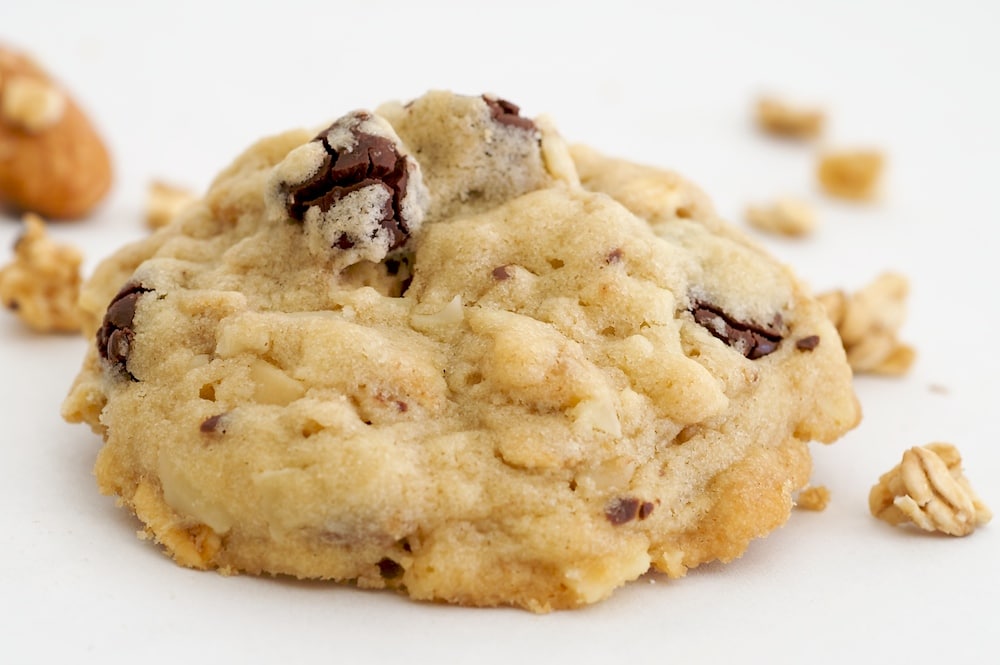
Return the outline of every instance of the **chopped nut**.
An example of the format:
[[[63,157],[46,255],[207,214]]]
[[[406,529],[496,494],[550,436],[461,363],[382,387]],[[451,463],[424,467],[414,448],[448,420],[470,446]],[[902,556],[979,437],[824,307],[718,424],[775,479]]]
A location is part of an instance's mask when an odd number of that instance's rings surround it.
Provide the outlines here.
[[[897,339],[898,331],[905,319],[905,301],[908,294],[908,280],[898,273],[884,273],[870,284],[851,295],[839,290],[821,294],[817,297],[827,310],[827,314],[838,330],[851,367],[856,372],[866,372],[894,376],[905,374],[913,363],[916,353],[913,348]]]
[[[746,217],[749,223],[754,227],[764,231],[778,233],[790,236],[801,236],[809,234],[815,229],[816,223],[815,213],[810,205],[802,201],[791,198],[782,198],[768,206],[751,206],[747,208]]]
[[[826,487],[821,485],[819,486],[808,486],[802,489],[799,493],[795,504],[797,508],[813,511],[822,511],[826,509],[830,499],[830,490]]]
[[[946,443],[932,443],[926,446],[911,448],[904,453],[900,464],[881,476],[869,495],[870,510],[874,516],[894,525],[911,522],[926,531],[938,531],[954,536],[964,536],[990,521],[992,513],[976,494],[962,472],[960,454],[953,445]]]
[[[756,117],[758,125],[762,130],[772,134],[790,138],[813,138],[818,136],[822,133],[825,121],[825,117],[821,109],[796,106],[773,97],[764,97],[757,100]]]
[[[422,313],[414,312],[411,316],[411,323],[416,330],[424,331],[440,327],[448,327],[457,325],[463,321],[464,315],[462,300],[460,295],[456,295],[451,301],[438,311],[430,313]]]
[[[72,219],[86,216],[107,194],[113,179],[109,152],[91,122],[65,90],[55,83],[44,70],[26,56],[0,46],[0,203],[27,212],[32,212],[49,218]]]
[[[152,181],[149,186],[147,198],[146,223],[152,229],[158,229],[168,224],[180,211],[198,198],[187,189],[173,186],[159,181]]]
[[[12,76],[6,82],[0,104],[0,112],[7,122],[30,132],[38,132],[54,124],[60,120],[65,110],[66,104],[65,96],[49,82],[22,76]]]
[[[254,386],[254,397],[255,401],[262,404],[287,405],[303,396],[305,389],[301,383],[288,375],[281,369],[262,359],[254,359],[250,367],[250,378]]]
[[[841,198],[860,200],[872,198],[876,192],[884,164],[883,154],[874,150],[847,150],[843,151],[831,151],[820,155],[817,170],[817,177],[821,186],[826,193]]]
[[[78,332],[81,326],[81,315],[77,303],[81,280],[80,271],[82,256],[78,249],[53,242],[47,235],[44,222],[38,216],[30,214],[24,217],[26,229],[15,244],[15,259],[0,270],[0,298],[5,306],[15,312],[25,323],[38,332]]]

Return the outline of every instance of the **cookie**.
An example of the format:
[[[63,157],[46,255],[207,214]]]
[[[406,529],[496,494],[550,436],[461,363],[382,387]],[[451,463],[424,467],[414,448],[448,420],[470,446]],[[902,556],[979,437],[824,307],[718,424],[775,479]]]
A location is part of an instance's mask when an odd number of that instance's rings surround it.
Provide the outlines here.
[[[68,421],[87,423],[105,439],[95,469],[101,491],[117,496],[180,564],[197,568],[351,581],[362,587],[398,589],[415,598],[481,606],[512,605],[540,612],[592,603],[653,568],[675,578],[703,562],[738,558],[750,542],[784,523],[810,472],[809,440],[834,441],[860,418],[842,345],[822,308],[785,268],[718,218],[705,195],[676,175],[568,147],[547,121],[529,119],[506,100],[433,92],[411,102],[349,113],[320,131],[293,131],[257,142],[216,178],[206,195],[148,238],[118,251],[100,265],[80,296],[93,343],[62,410]]]

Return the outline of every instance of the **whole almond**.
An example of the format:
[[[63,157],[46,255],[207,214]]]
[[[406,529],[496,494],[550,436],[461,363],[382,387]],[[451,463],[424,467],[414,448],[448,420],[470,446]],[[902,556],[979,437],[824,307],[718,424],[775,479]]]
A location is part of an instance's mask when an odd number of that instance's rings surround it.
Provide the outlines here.
[[[0,203],[53,218],[71,219],[85,216],[100,202],[109,190],[112,179],[112,168],[107,148],[90,121],[68,94],[28,57],[0,46]]]

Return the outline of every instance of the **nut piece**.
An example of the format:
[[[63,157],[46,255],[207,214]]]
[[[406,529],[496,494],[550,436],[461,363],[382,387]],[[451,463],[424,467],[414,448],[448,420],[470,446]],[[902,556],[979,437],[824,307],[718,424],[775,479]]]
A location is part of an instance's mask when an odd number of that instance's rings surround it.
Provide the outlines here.
[[[0,203],[52,218],[78,218],[86,215],[102,200],[110,187],[112,176],[110,160],[106,147],[90,122],[70,97],[40,68],[27,57],[0,47]]]
[[[751,226],[761,230],[791,236],[803,236],[809,234],[815,229],[816,223],[815,213],[811,206],[803,201],[791,198],[782,198],[768,206],[748,206],[746,213],[746,217]]]
[[[913,348],[897,339],[897,334],[905,319],[905,302],[909,288],[907,279],[902,275],[890,272],[881,275],[868,285],[851,295],[839,290],[819,294],[818,299],[827,310],[827,314],[838,330],[850,365],[856,373],[864,372],[895,376],[906,374],[917,355]]]
[[[872,198],[877,190],[884,164],[884,157],[878,150],[855,150],[830,151],[820,155],[817,170],[817,177],[822,188],[829,195],[846,199],[863,200]]]
[[[799,492],[795,502],[796,508],[812,511],[822,511],[826,509],[830,499],[830,491],[826,486],[819,485],[817,486],[808,486],[804,488]]]
[[[0,116],[6,122],[30,132],[39,132],[57,123],[63,116],[66,105],[66,97],[49,82],[20,75],[10,77],[6,82],[0,105]]]
[[[47,235],[44,222],[37,215],[29,214],[24,217],[26,229],[16,242],[14,260],[0,270],[0,299],[6,307],[13,311],[29,326],[39,332],[79,332],[82,320],[77,303],[81,280],[80,273],[82,254],[73,247],[56,244]]]
[[[904,453],[900,464],[881,476],[869,494],[869,504],[872,515],[893,525],[911,522],[926,531],[938,531],[954,536],[964,536],[990,521],[992,514],[976,494],[962,472],[960,454],[953,445],[946,443],[932,443],[926,446],[911,448]]]
[[[814,138],[820,135],[824,129],[825,117],[820,109],[796,106],[782,100],[772,97],[763,97],[758,100],[756,110],[756,119],[759,127],[764,131],[771,134],[788,138],[803,139]]]
[[[184,208],[198,198],[187,189],[173,186],[160,181],[152,181],[149,186],[147,196],[146,223],[152,229],[157,229],[166,225]]]

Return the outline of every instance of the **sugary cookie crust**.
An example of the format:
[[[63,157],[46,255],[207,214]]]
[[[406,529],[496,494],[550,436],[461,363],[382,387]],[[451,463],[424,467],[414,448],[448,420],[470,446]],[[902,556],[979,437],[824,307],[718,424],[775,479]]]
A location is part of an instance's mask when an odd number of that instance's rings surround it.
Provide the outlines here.
[[[475,605],[514,605],[540,612],[594,602],[653,567],[677,578],[706,560],[731,560],[788,518],[793,494],[809,477],[808,440],[833,441],[859,419],[841,343],[819,304],[807,296],[789,272],[716,218],[705,196],[676,176],[566,147],[550,127],[521,116],[516,106],[496,98],[432,93],[410,103],[379,107],[396,151],[427,190],[423,219],[377,262],[349,258],[310,239],[306,221],[275,214],[275,182],[290,182],[286,160],[317,134],[293,131],[255,144],[218,177],[203,200],[187,208],[168,226],[104,262],[82,294],[88,332],[97,339],[63,408],[67,420],[88,423],[106,439],[96,466],[101,491],[120,496],[180,563],[194,567],[355,581],[363,587],[402,589],[415,598]]]

